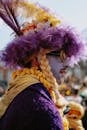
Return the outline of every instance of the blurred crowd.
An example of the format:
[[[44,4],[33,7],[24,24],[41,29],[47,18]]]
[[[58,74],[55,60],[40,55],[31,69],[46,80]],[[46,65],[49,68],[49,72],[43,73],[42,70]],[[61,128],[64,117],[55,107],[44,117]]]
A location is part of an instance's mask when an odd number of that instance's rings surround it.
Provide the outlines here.
[[[4,96],[5,90],[7,87],[7,81],[5,80],[0,80],[0,98],[1,98],[3,94]]]

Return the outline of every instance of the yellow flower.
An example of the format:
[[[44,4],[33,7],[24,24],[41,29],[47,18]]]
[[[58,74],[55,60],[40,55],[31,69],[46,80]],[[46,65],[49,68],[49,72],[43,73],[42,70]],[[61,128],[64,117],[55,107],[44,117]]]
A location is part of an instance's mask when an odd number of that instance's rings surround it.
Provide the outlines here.
[[[61,21],[55,16],[52,14],[44,10],[43,8],[39,7],[36,5],[32,3],[28,2],[19,2],[17,6],[22,9],[22,15],[23,15],[28,18],[30,17],[31,19],[37,21],[39,23],[40,22],[44,23],[48,21],[53,25],[51,26],[57,26],[55,25],[60,24]]]

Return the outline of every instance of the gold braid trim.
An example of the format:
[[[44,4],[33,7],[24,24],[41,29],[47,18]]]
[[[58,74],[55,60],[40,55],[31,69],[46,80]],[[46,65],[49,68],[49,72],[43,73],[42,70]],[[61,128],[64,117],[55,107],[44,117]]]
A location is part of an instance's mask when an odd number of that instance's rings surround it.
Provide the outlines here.
[[[20,76],[22,76],[26,74],[31,75],[32,74],[34,78],[35,78],[42,83],[43,83],[44,87],[46,87],[46,88],[49,92],[53,99],[53,101],[57,100],[55,98],[55,94],[52,88],[53,86],[52,87],[52,82],[49,82],[49,78],[46,76],[44,75],[46,74],[36,68],[30,68],[32,69],[26,68],[24,69],[18,70],[14,72],[12,76],[13,78],[14,79]],[[50,81],[51,81],[51,80],[50,79]]]
[[[33,84],[40,82],[39,81],[31,75],[25,74],[26,75],[22,75],[12,80],[11,81],[8,88],[5,93],[4,96],[3,96],[1,101],[0,102],[0,117],[4,114],[7,108],[14,98],[21,92],[29,86]]]
[[[20,70],[15,71],[12,76],[13,78],[14,79],[20,76],[22,76],[27,75],[25,74],[31,75],[36,79],[42,83],[43,83],[45,87],[46,87],[48,91],[51,89],[51,85],[47,79],[45,75],[45,74],[35,67],[34,67],[30,69],[29,68],[25,68]]]
[[[44,51],[42,52],[41,53],[39,56],[40,66],[42,70],[42,71],[45,75],[47,78],[47,79],[51,85],[51,92],[50,93],[55,104],[56,104],[57,100],[56,98],[59,98],[58,87],[58,85],[55,78],[54,77],[51,71],[51,69],[49,65],[48,61],[45,54],[44,53]],[[42,54],[42,53],[43,53],[43,54]]]

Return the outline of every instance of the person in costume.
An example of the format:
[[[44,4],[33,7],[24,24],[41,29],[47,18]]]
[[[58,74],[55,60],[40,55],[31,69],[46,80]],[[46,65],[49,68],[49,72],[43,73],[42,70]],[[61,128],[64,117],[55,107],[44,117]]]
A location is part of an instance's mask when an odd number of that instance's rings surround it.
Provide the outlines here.
[[[65,124],[63,125],[63,108],[67,103],[61,95],[58,90],[58,85],[57,81],[59,77],[60,79],[59,73],[67,68],[68,65],[72,66],[78,62],[82,59],[86,59],[87,54],[86,53],[86,48],[85,44],[81,41],[80,37],[69,27],[60,26],[60,20],[44,8],[42,8],[38,5],[28,3],[24,1],[18,0],[0,0],[0,16],[13,30],[16,34],[16,36],[0,53],[0,58],[1,62],[5,63],[5,66],[14,69],[9,85],[0,103],[0,130],[39,130],[66,130],[68,129]],[[26,18],[28,22],[24,22],[21,26],[19,20],[19,14]]]

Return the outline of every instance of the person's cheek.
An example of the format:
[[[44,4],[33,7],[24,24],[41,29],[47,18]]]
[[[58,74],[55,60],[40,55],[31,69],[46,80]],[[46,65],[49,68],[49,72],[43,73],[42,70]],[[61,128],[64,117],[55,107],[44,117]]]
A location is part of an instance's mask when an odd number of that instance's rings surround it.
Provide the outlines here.
[[[52,72],[55,78],[58,80],[61,78],[62,74],[61,75],[60,71],[63,67],[63,65],[61,61],[60,62],[60,58],[59,60],[58,57],[53,56],[49,56],[48,59],[51,69]]]

